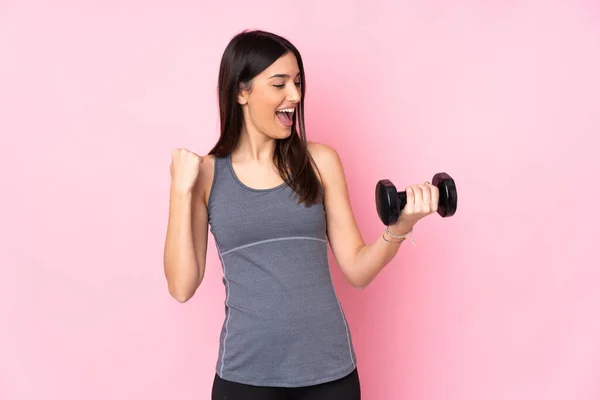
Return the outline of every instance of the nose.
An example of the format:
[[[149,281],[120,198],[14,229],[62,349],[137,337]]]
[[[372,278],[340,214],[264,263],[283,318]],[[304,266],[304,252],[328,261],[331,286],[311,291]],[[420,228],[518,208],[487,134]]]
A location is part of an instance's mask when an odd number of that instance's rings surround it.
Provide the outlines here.
[[[293,83],[294,84],[290,85],[289,84],[290,88],[288,92],[288,97],[291,102],[298,103],[300,100],[301,94],[300,87],[298,87]]]

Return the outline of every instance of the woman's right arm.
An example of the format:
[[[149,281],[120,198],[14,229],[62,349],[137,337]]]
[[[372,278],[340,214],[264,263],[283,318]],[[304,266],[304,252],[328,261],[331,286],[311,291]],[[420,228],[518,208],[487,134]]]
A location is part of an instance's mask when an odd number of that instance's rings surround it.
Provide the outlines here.
[[[192,189],[181,188],[174,184],[171,184],[168,222],[164,253],[164,269],[168,285],[168,289],[171,296],[181,303],[188,301],[193,295],[203,280],[205,270],[208,229],[208,213],[205,201],[205,182],[207,181],[206,162],[201,162],[199,168],[198,177]]]

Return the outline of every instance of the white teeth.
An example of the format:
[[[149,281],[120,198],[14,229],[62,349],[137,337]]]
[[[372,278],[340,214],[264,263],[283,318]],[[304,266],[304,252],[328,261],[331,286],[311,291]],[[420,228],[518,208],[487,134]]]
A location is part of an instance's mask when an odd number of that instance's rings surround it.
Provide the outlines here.
[[[282,110],[277,110],[277,112],[284,112],[293,113],[294,111],[294,109],[280,109]]]

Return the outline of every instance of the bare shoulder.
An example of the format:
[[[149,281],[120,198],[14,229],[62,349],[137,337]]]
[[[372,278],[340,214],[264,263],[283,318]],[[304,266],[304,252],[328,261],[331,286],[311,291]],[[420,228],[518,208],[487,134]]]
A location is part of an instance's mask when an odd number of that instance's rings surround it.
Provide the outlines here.
[[[332,147],[326,144],[315,142],[308,141],[307,144],[308,149],[316,165],[324,187],[332,179],[339,177],[343,169],[340,157],[337,151]]]
[[[307,141],[307,146],[310,153],[315,160],[315,162],[324,162],[326,163],[331,162],[335,162],[335,159],[339,159],[338,153],[334,148],[329,145],[323,143]]]
[[[202,155],[203,160],[200,164],[199,168],[198,177],[196,183],[195,190],[196,194],[200,195],[203,200],[205,205],[207,206],[211,188],[214,177],[215,156],[211,155]]]

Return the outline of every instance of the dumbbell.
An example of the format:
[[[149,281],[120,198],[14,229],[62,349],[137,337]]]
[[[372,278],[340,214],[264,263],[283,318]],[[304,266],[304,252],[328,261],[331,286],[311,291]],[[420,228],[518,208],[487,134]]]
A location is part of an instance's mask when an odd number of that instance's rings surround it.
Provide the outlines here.
[[[398,219],[402,210],[406,206],[407,199],[405,191],[397,192],[396,188],[390,180],[383,179],[377,182],[375,194],[377,212],[381,221],[387,226],[396,222]],[[437,211],[440,216],[445,217],[449,217],[453,216],[457,208],[457,191],[454,181],[447,173],[441,172],[434,175],[431,183],[438,188],[439,192],[438,208]]]

